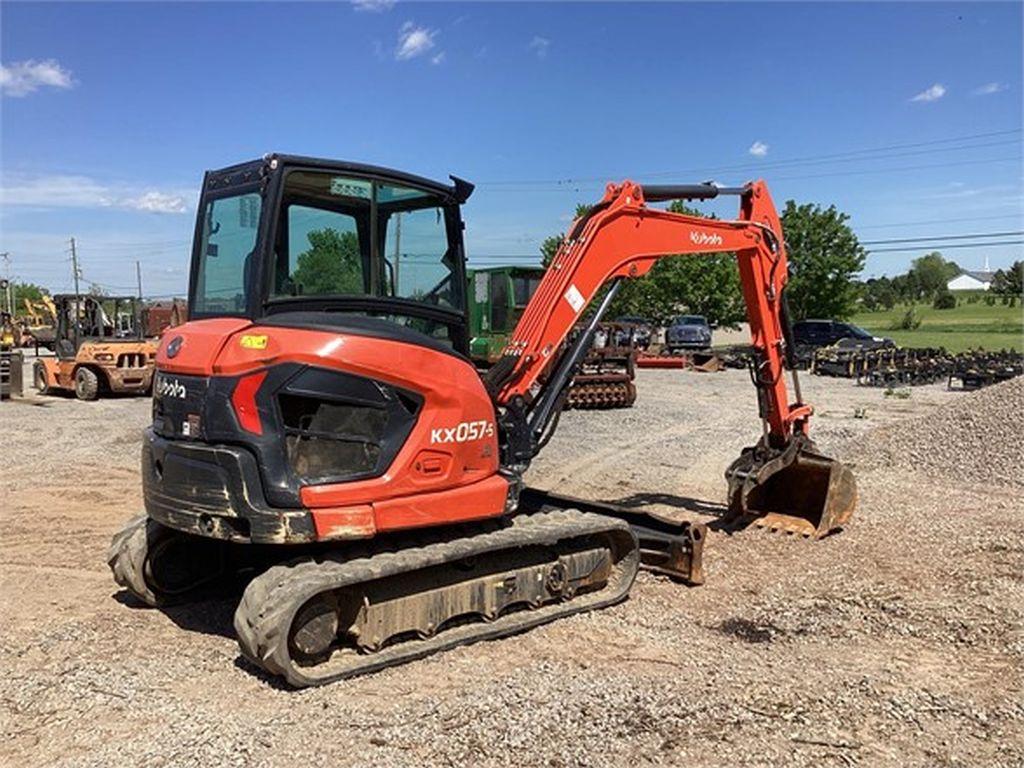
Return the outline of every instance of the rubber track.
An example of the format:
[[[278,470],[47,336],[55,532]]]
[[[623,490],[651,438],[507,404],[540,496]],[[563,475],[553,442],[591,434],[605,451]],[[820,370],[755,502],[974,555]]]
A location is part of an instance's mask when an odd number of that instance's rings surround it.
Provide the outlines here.
[[[273,567],[250,582],[235,613],[234,624],[243,655],[271,674],[284,677],[294,687],[318,685],[411,661],[449,648],[518,633],[558,618],[615,604],[626,598],[640,564],[637,540],[624,521],[574,510],[563,510],[514,517],[510,526],[499,530],[376,553],[356,559],[301,559]],[[289,631],[296,613],[315,594],[504,549],[550,544],[600,533],[613,533],[620,551],[608,585],[601,590],[537,608],[511,613],[490,622],[480,621],[443,630],[431,638],[404,641],[373,653],[339,652],[318,666],[302,667],[292,661],[288,646]]]
[[[108,550],[107,561],[117,584],[127,589],[138,598],[147,604],[154,607],[160,606],[164,601],[149,588],[144,575],[144,568],[148,550],[148,531],[152,525],[145,515],[132,518],[114,537]]]

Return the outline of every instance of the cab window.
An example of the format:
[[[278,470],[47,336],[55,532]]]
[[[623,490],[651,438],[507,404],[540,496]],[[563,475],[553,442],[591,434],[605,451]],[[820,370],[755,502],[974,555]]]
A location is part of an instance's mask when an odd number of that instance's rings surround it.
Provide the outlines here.
[[[287,269],[278,270],[277,294],[314,296],[360,294],[366,292],[367,284],[356,218],[351,214],[299,204],[292,204],[287,206]]]

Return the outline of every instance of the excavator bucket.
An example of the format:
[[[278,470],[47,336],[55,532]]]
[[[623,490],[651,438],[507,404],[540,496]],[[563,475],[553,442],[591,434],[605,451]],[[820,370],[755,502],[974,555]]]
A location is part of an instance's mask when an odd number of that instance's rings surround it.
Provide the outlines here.
[[[766,447],[763,442],[745,450],[726,472],[729,491],[729,522],[747,522],[763,527],[818,539],[840,528],[850,520],[856,505],[857,497],[856,485],[852,472],[841,463],[819,453],[811,441],[803,437],[793,439],[786,448],[779,450]]]

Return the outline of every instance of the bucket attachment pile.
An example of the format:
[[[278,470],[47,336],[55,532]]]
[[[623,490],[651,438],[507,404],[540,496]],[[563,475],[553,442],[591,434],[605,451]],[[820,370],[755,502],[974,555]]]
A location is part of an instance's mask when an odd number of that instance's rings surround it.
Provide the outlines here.
[[[727,470],[729,512],[726,520],[738,524],[749,523],[763,527],[818,539],[840,529],[851,518],[857,502],[856,484],[852,472],[845,465],[818,452],[813,442],[804,436],[795,436],[784,449],[776,449],[766,445],[763,439],[755,446],[746,448]]]

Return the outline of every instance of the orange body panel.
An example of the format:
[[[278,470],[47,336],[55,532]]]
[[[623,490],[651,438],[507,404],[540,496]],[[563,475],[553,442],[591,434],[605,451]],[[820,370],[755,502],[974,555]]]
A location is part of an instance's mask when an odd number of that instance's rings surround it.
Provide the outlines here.
[[[190,322],[163,336],[157,358],[158,370],[171,374],[240,376],[281,363],[306,364],[374,379],[420,394],[424,401],[415,425],[390,466],[381,476],[363,480],[301,487],[301,504],[313,511],[319,538],[358,538],[385,530],[443,524],[503,515],[509,484],[497,474],[499,463],[495,409],[474,366],[465,359],[423,346],[348,333],[258,325],[242,319],[209,319]],[[174,358],[167,355],[167,345],[179,335],[182,340]]]
[[[167,331],[161,336],[157,354],[157,366],[162,371],[187,375],[212,376],[217,355],[233,334],[251,325],[251,321],[239,318],[216,318],[190,322]],[[182,340],[177,352],[173,358],[167,356],[167,346],[179,336]]]
[[[439,522],[461,522],[482,519],[504,513],[508,490],[508,483],[504,478],[495,474],[479,482],[442,492],[418,494],[412,497],[386,500],[373,505],[378,528],[383,531],[430,526]]]
[[[377,532],[425,527],[446,523],[464,522],[491,517],[504,511],[508,490],[508,482],[498,475],[492,476],[476,483],[436,492],[421,493],[409,496],[389,499],[377,503],[344,507],[312,508],[311,512],[319,539],[348,539],[372,537]]]
[[[348,507],[330,508],[320,509],[313,511],[312,515],[317,536],[319,540],[340,539],[356,539],[372,537],[378,531],[375,523],[373,506],[368,504]]]

